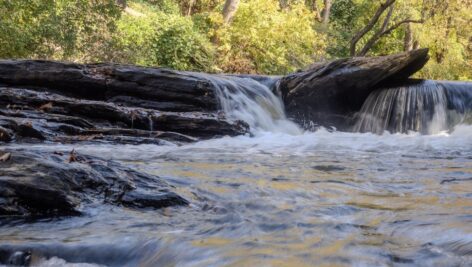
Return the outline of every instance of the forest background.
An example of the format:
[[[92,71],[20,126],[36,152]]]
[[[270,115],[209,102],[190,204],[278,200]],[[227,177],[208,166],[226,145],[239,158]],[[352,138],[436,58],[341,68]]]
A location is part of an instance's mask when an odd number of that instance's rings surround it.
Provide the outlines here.
[[[420,48],[429,48],[431,59],[425,68],[415,76],[420,78],[452,80],[472,80],[472,0],[250,0],[0,0],[0,58],[17,58],[61,60],[85,63],[109,62],[166,67],[181,70],[213,72],[266,74],[285,74],[305,67],[315,62],[353,56],[383,55]]]

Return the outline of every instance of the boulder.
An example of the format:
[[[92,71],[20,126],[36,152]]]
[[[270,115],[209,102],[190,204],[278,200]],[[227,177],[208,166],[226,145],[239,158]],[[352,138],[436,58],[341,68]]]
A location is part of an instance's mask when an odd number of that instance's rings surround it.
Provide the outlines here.
[[[421,49],[408,52],[385,56],[371,57],[359,57],[340,59],[328,62],[314,64],[306,70],[288,75],[281,79],[279,87],[289,117],[302,124],[308,125],[310,123],[326,126],[334,126],[342,130],[349,128],[352,115],[359,110],[370,93],[389,84],[397,84],[407,80],[413,74],[422,68],[428,61],[428,49]]]
[[[172,187],[160,178],[156,176],[138,172],[112,161],[85,155],[81,155],[73,151],[69,153],[53,152],[30,150],[0,150],[0,156],[9,155],[0,161],[0,217],[19,216],[58,216],[81,215],[84,206],[93,203],[106,203],[134,208],[151,208],[155,209],[172,206],[187,205],[188,201],[173,192]]]

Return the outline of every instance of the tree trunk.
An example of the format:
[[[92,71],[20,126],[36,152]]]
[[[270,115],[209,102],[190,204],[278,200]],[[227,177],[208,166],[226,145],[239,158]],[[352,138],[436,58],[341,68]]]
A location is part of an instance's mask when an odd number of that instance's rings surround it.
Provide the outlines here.
[[[413,35],[410,22],[409,24],[408,22],[405,27],[404,48],[404,51],[407,52],[413,50],[414,46]]]
[[[322,19],[320,9],[319,9],[317,0],[313,0],[309,1],[306,1],[306,4],[309,6],[311,6],[311,10],[315,13],[316,19],[318,22],[322,22]]]
[[[223,16],[224,22],[225,24],[229,24],[234,16],[237,10],[240,0],[226,0],[223,10]]]
[[[195,2],[195,0],[189,0],[188,9],[186,13],[186,16],[191,16],[192,12],[192,9]]]
[[[288,8],[289,6],[289,1],[287,0],[279,0],[279,3],[280,9],[284,10]]]
[[[123,8],[126,8],[127,6],[127,0],[116,0],[117,5],[118,5]]]
[[[323,27],[326,28],[327,28],[329,22],[331,9],[332,5],[332,1],[330,0],[324,0],[324,7],[322,11],[322,19]]]

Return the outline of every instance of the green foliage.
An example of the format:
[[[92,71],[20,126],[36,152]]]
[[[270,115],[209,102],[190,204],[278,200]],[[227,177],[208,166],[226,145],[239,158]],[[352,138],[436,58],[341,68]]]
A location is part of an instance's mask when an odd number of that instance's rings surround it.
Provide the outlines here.
[[[161,66],[181,70],[189,70],[208,71],[213,69],[214,49],[205,35],[200,33],[196,28],[191,18],[180,16],[178,8],[167,7],[163,11],[159,8],[142,2],[133,4],[128,7],[127,11],[118,22],[118,30],[115,39],[118,53],[116,54],[115,61],[124,62],[149,66]],[[172,8],[173,12],[169,12]]]
[[[214,57],[214,53],[213,48],[208,39],[194,28],[193,21],[189,18],[185,17],[169,16],[162,21],[161,28],[154,34],[152,47],[155,60],[159,63],[159,65],[181,70],[198,70],[205,71],[212,70]]]
[[[4,0],[0,2],[0,58],[42,58],[85,62],[110,61],[151,66],[161,66],[184,70],[220,72],[280,74],[291,72],[317,61],[348,56],[350,39],[367,24],[383,0],[334,0],[328,27],[321,23],[318,14],[324,6],[322,0],[245,0],[240,3],[237,11],[230,24],[224,24],[221,13],[225,0],[128,0],[126,8],[119,7],[113,0]],[[390,24],[406,19],[424,19],[424,23],[412,24],[410,28],[416,47],[430,47],[431,61],[416,76],[420,78],[472,80],[472,14],[469,0],[397,0]],[[403,51],[407,29],[404,25],[383,36],[369,50],[368,55],[381,55]],[[385,17],[385,13],[375,27],[359,41],[358,48],[362,47],[377,32]]]
[[[391,24],[407,19],[419,20],[423,18],[425,23],[411,24],[414,40],[419,48],[426,47],[430,49],[431,58],[427,65],[416,76],[417,78],[463,80],[472,80],[472,22],[472,11],[468,0],[439,1],[435,0],[397,0],[395,4],[395,10],[391,19]],[[382,1],[360,0],[335,0],[333,6],[329,34],[329,45],[327,51],[330,56],[335,58],[349,56],[349,43],[353,35],[367,24]],[[389,34],[384,36],[373,46],[367,55],[382,55],[400,52],[404,50],[405,27],[399,27]],[[373,30],[363,37],[357,47],[362,47],[380,27],[387,12],[385,12]]]
[[[304,67],[323,56],[326,43],[324,35],[314,31],[313,26],[315,19],[313,14],[302,4],[293,4],[289,10],[280,10],[277,1],[271,0],[249,0],[241,3],[237,12],[230,26],[221,25],[221,15],[213,14],[212,19],[219,29],[213,33],[218,42],[219,65],[224,71],[233,72],[265,73],[270,74],[282,74],[294,71],[299,68]]]
[[[59,0],[5,0],[0,2],[0,58],[38,58],[61,59],[94,60],[103,53],[111,38],[110,34],[114,27],[114,20],[119,16],[120,11],[113,1],[99,1],[79,0],[75,1]]]

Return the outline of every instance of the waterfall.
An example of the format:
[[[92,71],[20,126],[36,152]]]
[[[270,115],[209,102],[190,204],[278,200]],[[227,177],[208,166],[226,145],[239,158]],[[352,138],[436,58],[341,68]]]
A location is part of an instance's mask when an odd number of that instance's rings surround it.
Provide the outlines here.
[[[287,119],[281,98],[274,93],[278,83],[278,78],[265,78],[258,80],[253,78],[224,75],[206,75],[203,77],[211,82],[215,88],[215,92],[219,102],[220,107],[227,117],[234,120],[242,120],[248,123],[253,134],[261,131],[286,133],[296,135],[302,133],[302,130],[294,123]]]
[[[372,132],[380,134],[385,131],[406,133],[409,131],[414,131],[426,134],[434,134],[451,129],[456,125],[462,123],[471,124],[472,96],[472,83],[427,81],[416,81],[408,85],[374,91],[367,99],[358,115],[357,121],[354,127],[354,131],[359,132]]]

